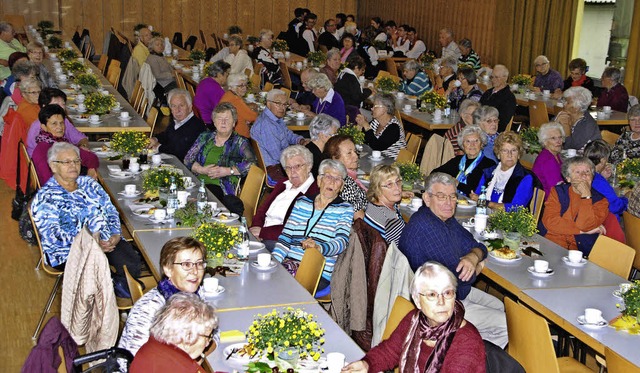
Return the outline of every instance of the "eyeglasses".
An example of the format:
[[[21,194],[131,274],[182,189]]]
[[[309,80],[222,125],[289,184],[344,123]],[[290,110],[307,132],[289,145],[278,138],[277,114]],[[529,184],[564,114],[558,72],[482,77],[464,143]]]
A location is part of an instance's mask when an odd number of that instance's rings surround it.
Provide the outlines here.
[[[462,142],[465,144],[476,144],[480,143],[480,140],[478,139],[467,139]]]
[[[554,137],[550,137],[546,140],[550,140],[555,141],[560,140],[564,141],[564,137],[562,136],[552,136]]]
[[[582,171],[577,170],[573,170],[572,172],[571,170],[571,174],[582,176],[588,176],[592,175],[592,172],[588,170]]]
[[[499,119],[497,118],[488,118],[482,121],[484,122],[490,124],[488,123],[494,124],[499,123]]]
[[[304,163],[301,164],[288,166],[285,166],[284,168],[286,172],[290,172],[292,171],[296,172],[300,170],[307,165]]]
[[[398,180],[394,182],[390,182],[384,185],[381,185],[381,187],[388,189],[392,189],[394,186],[401,189],[403,181],[402,179],[398,179]]]
[[[285,108],[289,107],[289,104],[285,102],[280,102],[269,100],[267,101],[277,106],[283,107]]]
[[[321,174],[318,176],[320,176],[327,181],[334,183],[340,183],[344,181],[344,179],[340,177],[333,176],[325,174]]]
[[[184,271],[190,271],[195,267],[198,271],[203,270],[207,267],[207,263],[204,261],[200,261],[194,262],[187,261],[183,262],[175,262],[172,264],[176,265],[180,265]]]
[[[235,86],[241,88],[246,88],[248,86],[245,82],[244,84],[239,84]]]
[[[23,92],[26,94],[33,95],[38,95],[42,92],[39,90],[37,91],[27,91]]]
[[[519,152],[519,150],[517,149],[501,149],[500,152],[502,154],[518,154]]]
[[[75,165],[79,165],[81,162],[81,160],[79,159],[75,159],[73,160],[68,160],[62,161],[56,160],[52,161],[52,162],[64,165],[65,166]]]
[[[213,329],[211,333],[212,334],[207,335],[201,334],[199,334],[200,337],[204,337],[207,341],[208,344],[211,343],[214,338],[215,332],[216,334],[216,329]]]
[[[535,67],[541,67],[547,65],[546,61],[545,63],[543,63],[535,64]]]
[[[384,105],[373,105],[372,109],[373,108],[386,108],[386,106]]]
[[[430,193],[428,194],[432,197],[435,197],[438,201],[442,202],[449,201],[449,202],[453,201],[457,202],[457,195],[455,194],[447,195],[443,193],[439,193],[433,194],[434,193]]]
[[[426,293],[419,293],[420,296],[425,297],[428,301],[433,302],[438,300],[441,295],[445,300],[449,300],[453,299],[456,295],[456,291],[453,289],[448,289],[440,293],[433,291],[429,291]]]

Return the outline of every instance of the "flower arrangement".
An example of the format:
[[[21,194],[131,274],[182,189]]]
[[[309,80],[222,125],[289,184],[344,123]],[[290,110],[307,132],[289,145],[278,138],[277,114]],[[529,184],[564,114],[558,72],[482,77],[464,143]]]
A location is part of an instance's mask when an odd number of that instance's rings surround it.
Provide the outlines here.
[[[206,56],[205,52],[201,50],[197,49],[194,49],[190,52],[189,57],[192,61],[197,62],[204,60]]]
[[[379,78],[376,82],[375,81],[376,89],[379,91],[386,93],[397,90],[398,88],[398,83],[392,78],[387,76]]]
[[[433,51],[427,51],[420,56],[419,60],[418,60],[425,69],[432,70],[433,68],[433,64],[437,57]]]
[[[37,23],[37,29],[41,30],[52,29],[54,25],[52,21],[46,20],[42,20]]]
[[[71,49],[66,49],[61,51],[58,54],[58,56],[61,60],[66,61],[74,60],[78,58],[79,57],[76,51],[75,51]]]
[[[537,131],[533,128],[527,128],[519,132],[524,143],[524,148],[525,146],[526,153],[533,154],[537,154],[541,152],[542,148],[538,140]]]
[[[445,96],[440,94],[434,90],[430,90],[423,93],[420,97],[423,105],[432,104],[435,108],[444,109],[447,104],[447,100]]]
[[[316,67],[326,62],[326,55],[324,52],[320,51],[317,51],[313,52],[309,52],[307,56],[307,59],[312,66]]]
[[[111,148],[116,151],[122,154],[137,155],[149,144],[149,139],[148,135],[142,132],[132,131],[121,131],[113,134],[111,141]]]
[[[365,138],[364,134],[357,126],[353,125],[342,126],[338,131],[338,134],[342,135],[346,135],[351,137],[355,144],[360,145],[364,144],[364,140]]]
[[[282,313],[278,313],[275,309],[264,315],[258,314],[247,332],[247,341],[254,352],[262,352],[272,356],[283,350],[289,350],[291,355],[292,350],[299,350],[301,357],[309,356],[317,361],[324,350],[321,347],[325,341],[324,337],[325,331],[317,322],[315,316],[300,309],[295,309],[291,307],[287,307]]]
[[[238,231],[238,227],[232,227],[222,223],[211,223],[205,222],[196,228],[192,235],[197,240],[203,244],[207,252],[207,256],[209,259],[218,258],[223,258],[228,250],[240,241]]]
[[[618,163],[617,168],[617,173],[620,175],[631,175],[636,177],[640,176],[640,159],[634,158],[625,158],[622,162]]]
[[[143,173],[143,190],[153,192],[157,191],[161,188],[169,188],[171,183],[171,177],[174,177],[177,187],[180,189],[184,187],[184,182],[182,178],[182,172],[173,168],[159,167],[161,168],[153,168]]]
[[[77,60],[66,60],[66,61],[62,63],[62,67],[68,72],[75,74],[78,73],[82,73],[86,71],[86,68],[83,63]]]
[[[526,87],[530,86],[532,83],[532,79],[530,75],[524,74],[519,74],[512,77],[511,82],[513,84],[518,84],[519,86]]]
[[[59,38],[55,36],[53,36],[48,39],[48,44],[51,49],[58,49],[62,47],[62,40]]]
[[[100,88],[101,84],[99,80],[94,74],[90,73],[82,73],[75,77],[75,83],[77,84],[86,90],[91,88],[96,89]]]
[[[175,212],[175,216],[182,224],[182,226],[192,227],[196,227],[201,225],[205,223],[211,216],[213,212],[209,204],[206,205],[203,212],[199,212],[197,208],[197,204],[192,201],[188,201],[185,207],[179,209]]]
[[[289,50],[289,47],[286,41],[282,39],[276,39],[273,43],[273,45],[272,46],[275,51],[279,51],[284,52]]]
[[[405,162],[397,162],[396,165],[400,170],[400,174],[404,182],[413,183],[422,179],[423,175],[421,174],[419,166],[415,163]]]
[[[537,223],[535,219],[528,209],[522,206],[519,206],[508,211],[502,210],[498,210],[491,215],[488,220],[489,226],[492,230],[501,230],[506,233],[511,232],[516,232],[521,234],[522,236],[529,237],[538,232],[537,227]]]
[[[115,107],[116,103],[116,100],[114,96],[110,94],[103,94],[99,92],[93,92],[88,94],[85,100],[85,103],[88,113],[101,115],[105,114]]]
[[[624,308],[621,304],[616,304],[617,307],[621,309],[621,315],[636,319],[637,324],[640,324],[640,280],[636,280],[631,283],[630,288],[626,291],[620,294],[622,298],[624,303]],[[636,325],[636,327],[640,326],[640,325]]]

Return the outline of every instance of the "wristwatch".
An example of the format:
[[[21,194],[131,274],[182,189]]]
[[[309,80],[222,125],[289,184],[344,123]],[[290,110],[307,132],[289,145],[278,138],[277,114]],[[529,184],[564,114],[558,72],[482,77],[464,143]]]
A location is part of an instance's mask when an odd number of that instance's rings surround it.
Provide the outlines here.
[[[234,175],[234,170],[231,166],[230,168],[230,174],[233,175]]]
[[[586,197],[581,197],[581,199],[590,199],[593,197],[591,196],[584,196]]]

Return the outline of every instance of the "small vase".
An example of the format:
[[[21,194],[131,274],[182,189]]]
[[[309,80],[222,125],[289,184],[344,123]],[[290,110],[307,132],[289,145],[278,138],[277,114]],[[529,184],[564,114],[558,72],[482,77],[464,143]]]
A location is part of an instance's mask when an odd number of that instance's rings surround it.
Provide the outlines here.
[[[220,257],[213,253],[208,253],[207,258],[207,267],[212,268],[223,266],[224,260],[224,255]]]
[[[286,371],[289,367],[290,368],[296,369],[300,354],[298,348],[285,348],[287,349],[282,349],[276,353],[275,357],[275,361],[280,367],[282,371]]]
[[[128,170],[130,165],[130,157],[127,155],[123,155],[122,160],[122,169],[124,170]]]
[[[503,239],[503,243],[507,246],[509,246],[512,250],[516,251],[519,249],[521,236],[520,233],[516,232],[506,232],[504,235]]]
[[[403,181],[402,186],[402,190],[405,191],[409,191],[413,190],[413,181]]]

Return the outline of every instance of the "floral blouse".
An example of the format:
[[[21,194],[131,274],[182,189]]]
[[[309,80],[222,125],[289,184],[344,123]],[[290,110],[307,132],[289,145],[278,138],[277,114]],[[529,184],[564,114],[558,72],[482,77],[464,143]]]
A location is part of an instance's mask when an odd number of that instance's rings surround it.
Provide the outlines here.
[[[631,135],[634,133],[630,131],[626,131],[619,137],[615,144],[610,156],[610,161],[615,164],[616,164],[622,161],[625,154],[626,153],[627,158],[640,158],[640,140],[632,140]]]

